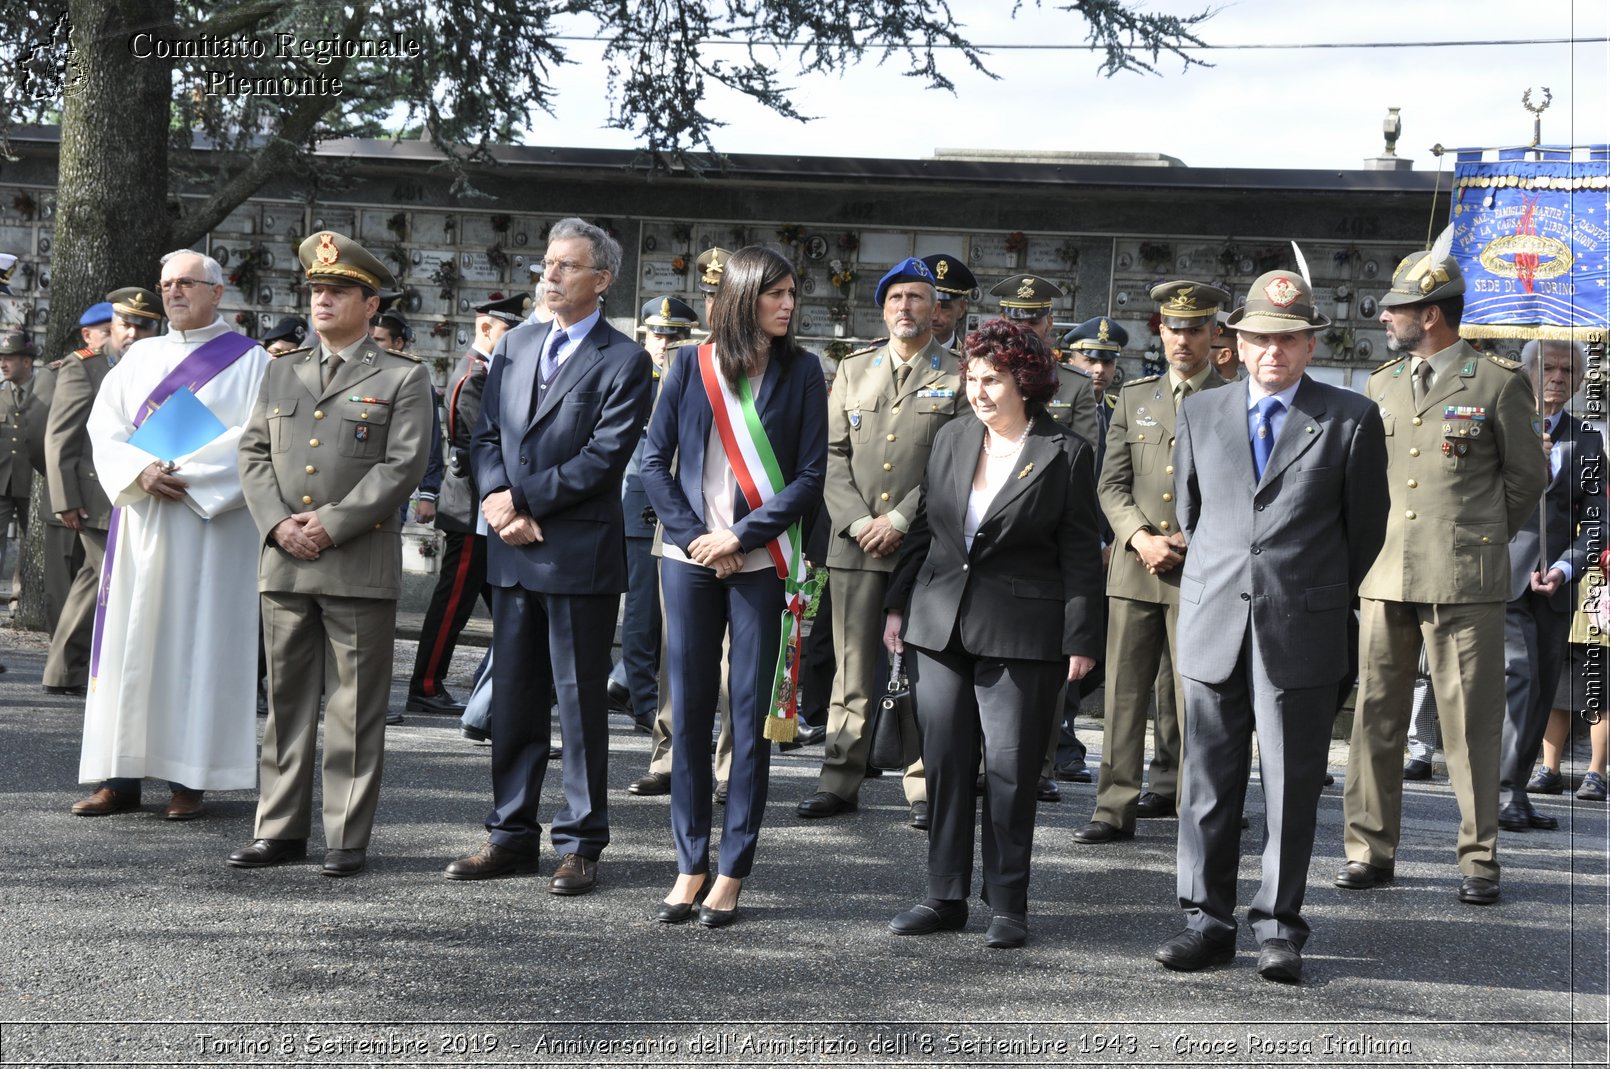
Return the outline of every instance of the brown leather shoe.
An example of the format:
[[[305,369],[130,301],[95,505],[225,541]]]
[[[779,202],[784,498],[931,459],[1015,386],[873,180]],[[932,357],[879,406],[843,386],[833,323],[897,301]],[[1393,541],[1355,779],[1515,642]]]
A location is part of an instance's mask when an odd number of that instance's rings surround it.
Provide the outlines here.
[[[71,814],[81,816],[104,816],[139,809],[141,796],[137,793],[119,792],[107,787],[101,787],[71,807]]]
[[[578,895],[588,893],[596,887],[598,863],[596,859],[586,859],[575,853],[563,855],[553,878],[550,883],[550,891],[557,895]]]
[[[181,789],[173,792],[165,812],[165,819],[171,821],[186,821],[195,819],[203,814],[204,791]]]
[[[489,841],[477,853],[458,859],[447,866],[444,873],[447,878],[457,880],[475,880],[492,878],[506,875],[537,872],[540,860],[534,855],[529,855],[500,846]]]

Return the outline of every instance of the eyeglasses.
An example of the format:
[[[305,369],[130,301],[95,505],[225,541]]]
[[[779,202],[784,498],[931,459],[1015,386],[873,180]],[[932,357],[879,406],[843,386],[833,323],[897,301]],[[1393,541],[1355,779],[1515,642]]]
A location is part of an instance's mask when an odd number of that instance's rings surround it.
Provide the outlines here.
[[[572,260],[558,260],[544,259],[539,262],[544,273],[555,273],[561,275],[566,275],[581,270],[599,270],[591,265],[584,265]]]
[[[188,290],[193,287],[207,285],[203,280],[198,280],[186,277],[159,281],[159,290],[165,293],[178,290]]]

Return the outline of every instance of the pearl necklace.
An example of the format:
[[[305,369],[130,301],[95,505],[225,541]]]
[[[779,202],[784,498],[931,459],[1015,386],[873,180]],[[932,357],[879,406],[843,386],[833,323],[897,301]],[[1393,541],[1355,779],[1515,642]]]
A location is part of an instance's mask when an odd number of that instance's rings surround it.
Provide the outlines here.
[[[986,434],[983,445],[983,451],[987,457],[998,459],[1010,458],[1020,452],[1035,420],[1031,417],[1020,435],[1010,443],[1009,448],[998,452],[990,448],[991,440],[997,436],[986,427]]]

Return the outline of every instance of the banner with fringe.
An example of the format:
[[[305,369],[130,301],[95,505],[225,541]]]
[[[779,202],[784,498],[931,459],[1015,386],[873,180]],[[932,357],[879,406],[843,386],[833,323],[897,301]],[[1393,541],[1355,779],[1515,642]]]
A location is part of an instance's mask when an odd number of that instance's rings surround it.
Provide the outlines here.
[[[1610,328],[1610,159],[1595,151],[1590,160],[1572,160],[1570,150],[1543,150],[1544,160],[1511,158],[1483,162],[1477,153],[1460,153],[1452,196],[1453,252],[1467,282],[1461,334],[1469,338],[1535,338],[1602,342]]]

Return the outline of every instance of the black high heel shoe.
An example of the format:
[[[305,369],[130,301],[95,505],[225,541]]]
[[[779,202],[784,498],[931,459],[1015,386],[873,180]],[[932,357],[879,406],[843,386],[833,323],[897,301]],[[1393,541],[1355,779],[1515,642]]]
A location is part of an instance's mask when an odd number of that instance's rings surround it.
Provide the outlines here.
[[[661,902],[655,918],[659,923],[672,924],[683,924],[693,917],[695,910],[699,906],[711,883],[708,876],[691,901],[682,903]]]
[[[733,907],[728,910],[715,909],[707,905],[700,905],[698,913],[698,922],[701,927],[712,929],[724,927],[734,923],[739,913],[736,895]],[[741,886],[738,894],[741,895]]]

